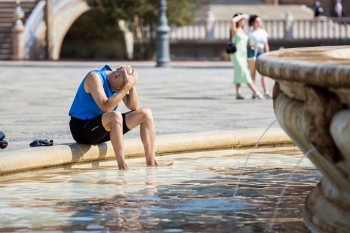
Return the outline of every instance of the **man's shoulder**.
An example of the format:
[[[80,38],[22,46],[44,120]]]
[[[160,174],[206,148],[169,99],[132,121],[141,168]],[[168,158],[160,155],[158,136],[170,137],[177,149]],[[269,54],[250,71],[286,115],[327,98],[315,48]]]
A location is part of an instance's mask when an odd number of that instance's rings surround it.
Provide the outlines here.
[[[95,79],[99,78],[100,80],[100,76],[98,70],[93,70],[91,71],[87,74],[85,79]]]
[[[100,83],[102,82],[102,78],[101,77],[98,73],[99,72],[94,71],[90,71],[86,76],[84,80],[84,82],[88,84],[88,85],[93,84]]]

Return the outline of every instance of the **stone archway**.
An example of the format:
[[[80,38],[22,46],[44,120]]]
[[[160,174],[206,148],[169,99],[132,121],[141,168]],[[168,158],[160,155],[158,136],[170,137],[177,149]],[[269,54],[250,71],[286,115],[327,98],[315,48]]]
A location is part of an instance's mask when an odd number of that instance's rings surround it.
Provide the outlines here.
[[[67,32],[78,17],[88,11],[89,7],[85,0],[62,0],[58,1],[53,1],[52,28],[52,40],[51,59],[58,60],[60,56],[60,52],[63,40]],[[41,0],[34,8],[25,25],[24,36],[24,47],[25,59],[33,60],[38,59],[45,59],[46,50],[46,24],[44,20],[45,8],[45,1]]]
[[[126,52],[125,39],[123,31],[115,25],[116,26],[108,26],[108,21],[103,20],[103,15],[97,11],[91,11],[86,12],[75,21],[69,29],[64,38],[60,52],[60,59],[66,59],[70,60],[74,59],[81,60],[106,60],[104,59],[123,60],[128,59]]]
[[[67,5],[56,13],[55,13],[53,18],[54,36],[53,34],[54,45],[52,53],[52,56],[53,60],[58,60],[59,58],[63,40],[66,34],[72,25],[76,20],[76,19],[87,11],[89,10],[89,8],[86,2],[82,0],[74,0],[69,4]]]

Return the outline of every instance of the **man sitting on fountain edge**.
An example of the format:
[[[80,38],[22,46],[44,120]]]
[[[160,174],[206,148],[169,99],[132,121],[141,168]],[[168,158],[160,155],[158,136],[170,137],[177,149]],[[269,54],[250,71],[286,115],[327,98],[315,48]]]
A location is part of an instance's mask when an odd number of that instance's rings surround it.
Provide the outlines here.
[[[102,69],[90,71],[81,83],[78,89],[69,112],[71,118],[70,123],[70,130],[75,142],[93,145],[111,140],[119,169],[128,169],[124,155],[124,140],[123,135],[140,124],[140,135],[144,148],[147,166],[158,166],[155,156],[155,129],[154,122],[151,110],[146,108],[140,108],[136,84],[138,80],[138,75],[134,68],[128,65],[119,66],[114,72],[107,64]],[[122,114],[116,110],[119,104],[122,100],[127,108],[132,110]]]

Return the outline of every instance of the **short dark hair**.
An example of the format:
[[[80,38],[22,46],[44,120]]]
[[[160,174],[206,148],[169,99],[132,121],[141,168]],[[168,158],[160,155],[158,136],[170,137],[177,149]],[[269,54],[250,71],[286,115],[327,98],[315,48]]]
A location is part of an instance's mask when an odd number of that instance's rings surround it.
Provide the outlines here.
[[[127,78],[124,72],[125,70],[126,69],[122,66],[118,67],[116,70],[121,76],[121,78],[124,82],[125,83]]]
[[[257,15],[250,15],[248,22],[248,25],[251,26],[252,26],[252,25],[256,20],[259,16]]]

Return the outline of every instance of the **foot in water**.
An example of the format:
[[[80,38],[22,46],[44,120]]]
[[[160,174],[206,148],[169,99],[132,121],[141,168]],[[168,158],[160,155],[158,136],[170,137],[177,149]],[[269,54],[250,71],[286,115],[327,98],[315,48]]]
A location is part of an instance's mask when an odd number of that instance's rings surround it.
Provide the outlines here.
[[[174,160],[170,162],[162,162],[160,163],[156,161],[155,162],[154,164],[149,164],[146,166],[153,167],[161,167],[172,166],[174,164]]]

